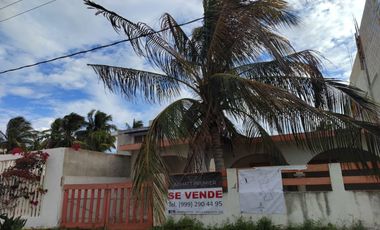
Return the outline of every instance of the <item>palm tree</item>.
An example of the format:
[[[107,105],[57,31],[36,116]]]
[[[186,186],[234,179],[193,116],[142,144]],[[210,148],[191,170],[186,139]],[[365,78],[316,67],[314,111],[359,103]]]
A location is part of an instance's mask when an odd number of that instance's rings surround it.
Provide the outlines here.
[[[34,130],[32,133],[31,144],[28,149],[31,151],[39,150],[44,149],[48,146],[50,135],[51,130],[44,130],[40,131]]]
[[[13,149],[17,147],[25,149],[32,143],[33,131],[33,129],[30,122],[25,119],[24,117],[19,116],[9,120],[7,126],[5,133],[4,133],[0,131],[0,140],[1,148],[6,150],[6,152],[10,152]]]
[[[165,139],[174,144],[186,140],[189,146],[187,171],[197,171],[204,170],[205,161],[211,157],[215,159],[216,170],[224,170],[223,145],[222,140],[245,136],[247,140],[259,137],[263,140],[259,146],[277,159],[279,165],[285,162],[280,150],[269,136],[271,132],[282,134],[292,134],[297,144],[315,150],[345,147],[363,149],[366,144],[374,156],[379,157],[380,135],[379,126],[373,122],[376,118],[377,107],[363,96],[362,92],[337,80],[323,78],[321,58],[317,52],[310,50],[296,51],[285,37],[280,35],[279,28],[295,26],[299,20],[289,9],[287,2],[283,0],[203,0],[204,14],[203,25],[194,29],[191,35],[184,32],[172,16],[168,14],[162,15],[160,23],[161,27],[158,31],[143,23],[135,23],[89,0],[85,0],[85,4],[107,18],[116,31],[125,34],[136,53],[144,58],[161,72],[159,73],[124,67],[94,64],[90,64],[107,88],[113,92],[119,92],[131,100],[142,97],[149,102],[162,102],[179,96],[182,89],[190,90],[195,98],[182,98],[171,103],[154,119],[136,161],[133,176],[135,189],[139,190],[146,181],[153,183],[153,200],[157,218],[163,217],[164,210],[168,176],[165,163],[159,153],[164,150],[159,145]],[[317,131],[322,121],[329,124],[323,131]],[[243,130],[237,128],[236,124],[242,124]],[[349,130],[343,133],[336,130]],[[363,135],[362,139],[356,137]]]
[[[78,139],[84,143],[86,149],[97,151],[101,151],[102,152],[114,147],[116,137],[112,136],[112,131],[116,130],[116,126],[111,124],[112,120],[112,116],[100,111],[91,110],[87,116],[88,121],[85,124],[86,129],[78,132]]]
[[[85,121],[84,122],[84,117],[81,116],[75,113],[71,113],[61,118],[57,118],[51,125],[50,133],[50,137],[47,145],[49,148],[66,147],[71,147],[77,139],[76,134],[83,126]]]
[[[142,120],[137,120],[137,122],[134,118],[133,121],[132,129],[133,128],[142,128],[144,125]]]
[[[144,127],[143,121],[141,120],[137,120],[133,119],[132,126],[127,122],[125,123],[127,128],[127,129],[131,129],[131,128],[135,129],[136,128],[140,128]]]
[[[144,125],[142,120],[137,120],[133,119],[133,122],[131,127],[127,121],[126,126],[128,129],[131,128],[135,129],[136,128],[142,128]]]

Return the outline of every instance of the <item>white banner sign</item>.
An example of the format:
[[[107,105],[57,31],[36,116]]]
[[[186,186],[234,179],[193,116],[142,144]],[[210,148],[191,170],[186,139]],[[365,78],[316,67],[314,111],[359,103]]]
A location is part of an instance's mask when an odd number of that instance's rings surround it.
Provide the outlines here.
[[[223,193],[222,188],[200,188],[196,189],[181,189],[169,190],[168,197],[168,213],[171,214],[219,214],[223,213]]]
[[[273,214],[281,214],[286,213],[285,202],[283,191],[282,182],[281,169],[268,167],[269,168],[258,168],[246,170],[239,170],[239,187],[240,205],[242,213]]]

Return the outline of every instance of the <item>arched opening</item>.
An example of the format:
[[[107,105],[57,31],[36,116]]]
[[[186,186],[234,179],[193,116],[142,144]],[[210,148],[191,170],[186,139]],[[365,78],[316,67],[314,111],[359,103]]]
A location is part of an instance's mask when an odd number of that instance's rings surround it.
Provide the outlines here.
[[[308,163],[309,164],[314,164],[333,163],[356,162],[370,161],[374,161],[374,157],[370,152],[363,150],[357,149],[343,148],[339,148],[337,149],[329,150],[318,154],[311,159]]]

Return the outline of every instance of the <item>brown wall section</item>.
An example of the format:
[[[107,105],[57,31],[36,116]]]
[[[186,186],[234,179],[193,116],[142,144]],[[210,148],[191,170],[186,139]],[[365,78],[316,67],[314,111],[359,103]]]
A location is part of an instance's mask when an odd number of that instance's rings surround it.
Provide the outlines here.
[[[104,153],[85,150],[81,150],[75,151],[74,149],[66,148],[65,151],[64,161],[63,176],[77,176],[100,177],[130,177],[131,161],[129,156],[118,155],[114,154],[108,154]]]

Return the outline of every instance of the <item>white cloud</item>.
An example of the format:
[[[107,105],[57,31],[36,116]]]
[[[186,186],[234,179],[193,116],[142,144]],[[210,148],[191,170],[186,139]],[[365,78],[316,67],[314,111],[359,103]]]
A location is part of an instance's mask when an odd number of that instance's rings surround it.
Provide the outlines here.
[[[38,130],[40,131],[49,129],[51,124],[56,118],[57,117],[37,117],[39,118],[31,119],[30,121],[32,124],[34,129]]]
[[[29,13],[20,16],[0,24],[4,35],[8,38],[5,43],[11,47],[24,52],[32,54],[36,57],[40,57],[51,56],[64,53],[68,50],[119,39],[122,37],[117,35],[106,19],[101,16],[94,16],[95,11],[87,8],[82,1],[57,1]],[[160,17],[163,12],[171,12],[178,16],[185,16],[190,18],[201,15],[201,0],[189,0],[185,2],[181,0],[168,0],[154,1],[150,0],[128,1],[104,1],[97,2],[112,10],[116,11],[125,16],[133,20],[151,23],[156,21]],[[26,2],[15,5],[3,17],[12,15],[26,8],[25,5],[32,7],[31,2]],[[40,0],[37,2],[41,3],[44,1]],[[34,2],[33,6],[38,4]]]
[[[125,122],[130,122],[134,119],[142,119],[145,123],[154,118],[165,105],[143,105],[139,103],[128,102],[119,95],[114,95],[104,89],[103,85],[92,70],[85,64],[94,63],[124,66],[140,69],[146,69],[153,70],[140,58],[135,56],[127,44],[122,44],[112,48],[54,62],[54,65],[46,65],[22,70],[0,76],[2,80],[0,84],[0,129],[4,129],[6,122],[12,117],[21,115],[32,121],[34,127],[38,129],[47,129],[55,118],[74,112],[85,115],[92,109],[98,109],[112,115],[115,122],[120,128],[124,128]],[[95,11],[87,9],[80,0],[65,1],[61,0],[0,24],[0,37],[2,41],[0,45],[0,71],[91,47],[97,44],[102,44],[125,38],[116,33],[104,17],[94,15]],[[290,0],[292,6],[299,11],[303,22],[299,27],[284,32],[298,49],[316,49],[333,62],[333,66],[327,63],[329,70],[338,70],[343,78],[348,76],[350,67],[349,53],[354,53],[352,14],[359,20],[364,6],[364,1],[358,0]],[[163,12],[171,12],[181,23],[202,16],[202,0],[196,0],[139,0],[113,1],[99,0],[98,3],[134,21],[144,21],[157,27],[159,18]],[[25,1],[3,10],[0,19],[5,18],[27,9],[45,2],[44,0]],[[20,109],[18,105],[5,105],[4,101],[7,95],[17,95],[27,100],[32,100],[35,105]],[[12,1],[0,1],[0,7]],[[182,96],[192,96],[189,92],[184,91]],[[42,112],[36,111],[36,106],[41,108]],[[80,92],[79,98],[72,98]]]
[[[23,87],[12,87],[10,90],[10,94],[23,97],[36,99],[41,98],[45,96],[45,94],[41,94],[37,93],[37,95],[31,88]]]
[[[329,77],[348,79],[352,65],[350,57],[355,57],[354,26],[354,17],[360,22],[362,13],[364,8],[364,0],[315,0],[311,1],[303,0],[289,0],[290,3],[299,14],[301,21],[300,25],[289,30],[285,31],[285,35],[294,43],[297,50],[312,49],[319,51],[325,57],[329,60],[324,62],[328,71],[335,72],[342,72],[339,76],[333,75]]]

